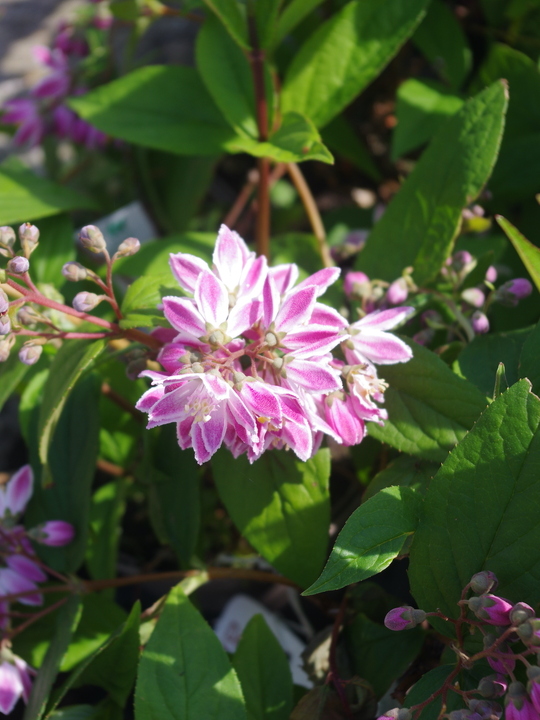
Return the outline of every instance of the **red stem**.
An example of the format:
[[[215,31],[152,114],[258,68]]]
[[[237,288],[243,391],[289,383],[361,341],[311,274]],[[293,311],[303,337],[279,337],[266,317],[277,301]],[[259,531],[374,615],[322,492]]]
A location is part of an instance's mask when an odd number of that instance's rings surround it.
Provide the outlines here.
[[[19,625],[11,631],[6,634],[9,638],[13,638],[34,623],[43,617],[53,612],[67,602],[68,597],[63,597],[55,603],[51,605],[39,612],[33,615],[27,620]]]

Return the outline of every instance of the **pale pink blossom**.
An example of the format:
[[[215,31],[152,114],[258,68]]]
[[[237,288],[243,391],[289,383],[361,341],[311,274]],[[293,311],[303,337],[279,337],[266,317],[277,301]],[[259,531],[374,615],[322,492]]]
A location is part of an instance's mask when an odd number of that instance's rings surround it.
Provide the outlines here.
[[[32,685],[32,676],[36,674],[34,670],[21,658],[11,652],[8,647],[3,647],[0,651],[0,712],[7,715],[11,713],[20,698],[27,702],[29,697]]]

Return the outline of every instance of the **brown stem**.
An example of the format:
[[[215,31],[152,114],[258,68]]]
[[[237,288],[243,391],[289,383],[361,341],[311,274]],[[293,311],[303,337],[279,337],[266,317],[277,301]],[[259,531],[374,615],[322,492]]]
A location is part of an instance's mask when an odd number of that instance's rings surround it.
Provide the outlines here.
[[[128,401],[114,390],[111,387],[108,383],[104,382],[101,387],[102,394],[109,398],[109,399],[131,415],[139,423],[143,421],[143,415]]]
[[[258,170],[252,169],[248,174],[247,181],[242,188],[233,205],[222,222],[229,228],[233,228],[245,207],[249,201],[253,192],[258,185],[259,181]]]
[[[98,469],[106,473],[115,477],[123,477],[127,472],[120,466],[110,462],[103,459],[98,459],[96,465]]]
[[[326,232],[314,198],[308,185],[298,165],[294,163],[288,163],[286,167],[303,204],[314,234],[318,242],[319,250],[324,267],[331,267],[335,264],[330,253],[326,240]]]
[[[72,592],[74,588],[70,585],[57,585],[43,586],[36,589],[2,595],[1,598],[1,602],[14,602],[18,600],[22,597],[26,597],[31,595],[52,593],[59,592]]]
[[[9,638],[13,638],[28,627],[42,618],[58,609],[60,607],[67,602],[68,598],[67,596],[62,598],[55,603],[40,611],[34,614],[24,622],[8,633]]]

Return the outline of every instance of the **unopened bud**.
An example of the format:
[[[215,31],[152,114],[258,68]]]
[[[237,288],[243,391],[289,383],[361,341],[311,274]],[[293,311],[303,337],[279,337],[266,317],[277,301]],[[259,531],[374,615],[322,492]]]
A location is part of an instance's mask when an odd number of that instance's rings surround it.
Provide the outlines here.
[[[522,602],[519,602],[513,606],[510,612],[510,620],[512,625],[519,625],[529,619],[535,617],[535,612],[533,608],[527,604]]]
[[[494,266],[489,266],[486,272],[485,279],[487,282],[492,283],[496,282],[498,276],[498,272]]]
[[[40,233],[37,227],[29,223],[23,223],[19,228],[19,237],[24,256],[28,258],[38,245]]]
[[[15,337],[16,336],[12,335],[7,338],[3,340],[0,340],[0,362],[5,362],[9,358],[10,352],[15,342]]]
[[[517,306],[518,302],[532,293],[532,285],[529,280],[522,278],[516,278],[505,283],[497,289],[494,296],[495,300],[506,306],[513,307]]]
[[[103,300],[105,296],[95,294],[95,293],[83,291],[77,294],[72,301],[73,308],[80,312],[88,312],[92,310]]]
[[[13,248],[16,238],[15,232],[12,227],[8,226],[0,226],[0,246],[9,249]]]
[[[9,316],[6,314],[0,316],[0,336],[4,336],[8,334],[11,330],[11,322]]]
[[[469,709],[481,717],[487,720],[493,716],[498,717],[502,716],[502,708],[498,703],[494,703],[484,699],[473,698],[473,699],[468,700],[468,705]]]
[[[123,241],[119,246],[115,254],[115,258],[127,257],[133,255],[139,251],[140,247],[140,242],[137,238],[130,237]]]
[[[481,311],[477,310],[472,314],[471,319],[471,324],[473,331],[477,334],[484,334],[488,332],[490,328],[490,324],[488,319],[486,315]]]
[[[408,296],[408,288],[406,280],[402,277],[394,281],[389,287],[386,294],[387,301],[392,305],[398,305],[404,302]]]
[[[478,691],[483,697],[488,698],[501,697],[506,693],[508,685],[507,681],[503,675],[496,674],[483,677],[478,686]]]
[[[346,274],[344,280],[344,291],[347,297],[351,298],[362,295],[361,289],[368,287],[370,281],[367,275],[360,271],[351,271]]]
[[[14,274],[23,274],[27,272],[30,266],[29,261],[26,257],[20,256],[14,256],[7,264],[7,272]]]
[[[483,292],[479,288],[471,287],[473,288],[468,288],[461,293],[461,296],[463,300],[474,307],[478,308],[482,307],[485,301],[485,296]]]
[[[470,588],[475,594],[480,595],[496,589],[498,585],[498,580],[495,574],[490,571],[482,571],[473,575],[469,584]]]
[[[29,343],[23,345],[18,354],[20,361],[27,365],[32,365],[36,363],[39,359],[41,355],[43,350],[43,346],[37,344]]]
[[[516,629],[517,634],[523,642],[527,645],[540,646],[540,619],[534,618],[530,618],[519,625]]]
[[[0,315],[7,313],[9,309],[9,300],[7,295],[1,288],[0,291]]]
[[[403,606],[394,609],[388,612],[384,620],[384,624],[389,630],[399,631],[407,629],[412,629],[425,620],[426,614],[423,610],[414,608],[410,606]]]
[[[484,620],[493,625],[505,626],[510,624],[509,613],[512,607],[511,603],[503,598],[490,594],[483,594],[479,597],[472,596],[468,601],[469,608],[478,618]]]
[[[84,266],[77,262],[72,261],[65,264],[62,269],[62,275],[68,280],[74,282],[81,281],[87,278],[88,272]]]
[[[475,262],[473,257],[467,250],[463,250],[455,253],[452,257],[450,262],[452,269],[459,273],[463,271],[467,271],[473,267]]]
[[[34,325],[41,319],[39,315],[30,307],[23,307],[18,310],[17,315],[17,320],[20,324],[25,325]]]
[[[127,377],[131,380],[135,380],[140,377],[140,373],[147,369],[147,363],[146,359],[141,357],[133,360],[129,362],[126,368],[126,373]]]
[[[82,228],[79,235],[80,242],[83,247],[93,253],[100,253],[106,250],[106,243],[103,235],[101,231],[98,227],[91,225],[87,225]]]

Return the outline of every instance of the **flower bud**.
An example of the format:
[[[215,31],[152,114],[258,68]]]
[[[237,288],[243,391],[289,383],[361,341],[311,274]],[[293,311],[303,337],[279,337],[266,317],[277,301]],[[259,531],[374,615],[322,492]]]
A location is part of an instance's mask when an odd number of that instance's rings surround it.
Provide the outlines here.
[[[527,669],[527,674],[529,681],[527,688],[532,703],[537,713],[540,713],[540,668],[536,666],[529,666]]]
[[[16,238],[14,230],[9,226],[0,226],[0,246],[4,248],[9,249],[13,248]]]
[[[478,691],[483,697],[488,698],[502,697],[507,691],[508,684],[504,675],[498,674],[486,676],[479,682]]]
[[[471,319],[471,324],[473,329],[476,334],[484,334],[488,332],[490,328],[489,321],[486,315],[482,312],[477,310],[472,314]]]
[[[511,307],[516,307],[518,302],[532,293],[532,285],[529,280],[522,278],[516,278],[505,283],[495,291],[494,299],[504,305]]]
[[[39,359],[41,355],[43,350],[43,346],[41,345],[30,343],[26,343],[20,348],[18,355],[20,361],[27,365],[32,365],[36,363]]]
[[[37,227],[29,223],[23,223],[19,228],[19,237],[24,256],[28,258],[36,248],[38,244],[40,233]]]
[[[475,698],[468,701],[468,706],[470,710],[478,715],[483,719],[487,720],[493,716],[498,717],[502,716],[502,707],[497,703],[482,699]]]
[[[426,614],[423,610],[414,608],[410,606],[403,606],[401,607],[395,608],[388,612],[384,620],[384,625],[389,629],[395,631],[399,631],[407,629],[412,629],[425,620]]]
[[[127,257],[133,255],[139,251],[140,247],[140,242],[137,238],[130,237],[123,241],[119,246],[115,254],[115,258]]]
[[[10,333],[11,329],[11,322],[9,316],[6,314],[0,316],[0,336],[4,336]]]
[[[498,585],[498,580],[495,574],[490,571],[482,571],[473,575],[469,584],[472,591],[478,595],[480,595],[496,589]]]
[[[479,288],[471,287],[473,288],[468,288],[461,293],[461,296],[463,300],[474,307],[478,308],[482,307],[485,301],[485,296],[483,292]]]
[[[398,305],[404,302],[408,296],[408,289],[406,280],[402,277],[391,283],[387,291],[386,296],[387,301],[392,305]]]
[[[27,534],[36,541],[49,546],[56,547],[66,545],[74,539],[75,531],[73,525],[64,521],[58,520],[56,521],[48,521],[32,529]]]
[[[496,282],[498,276],[498,272],[494,266],[489,266],[486,272],[485,279],[487,282],[492,283]]]
[[[376,720],[387,720],[388,718],[392,718],[392,720],[412,720],[412,715],[411,711],[407,708],[393,708],[389,710],[383,715]]]
[[[7,264],[7,272],[14,274],[23,274],[27,272],[30,266],[29,262],[27,258],[22,256],[14,256]]]
[[[536,720],[537,714],[530,700],[527,695],[524,685],[520,682],[512,682],[509,687],[505,702],[506,707],[505,716],[507,720]]]
[[[15,342],[15,335],[12,335],[7,338],[0,341],[0,362],[5,362],[9,358],[10,352]]]
[[[72,305],[78,312],[88,312],[95,308],[104,298],[104,296],[89,292],[84,291],[77,294],[73,300]]]
[[[81,281],[87,278],[88,272],[86,268],[79,263],[74,261],[64,264],[62,271],[62,275],[68,280],[74,282]]]
[[[106,250],[106,243],[103,235],[100,229],[93,225],[87,225],[82,228],[79,235],[80,242],[83,247],[93,253],[100,253]]]
[[[512,625],[519,625],[529,619],[535,617],[535,612],[532,607],[525,603],[519,602],[512,607],[509,617]]]
[[[517,634],[526,645],[540,646],[540,619],[535,618],[531,618],[520,624],[516,629]]]
[[[465,270],[466,272],[474,266],[475,261],[472,255],[466,250],[456,252],[452,257],[450,263],[452,268],[456,273],[460,273]]]
[[[22,325],[35,325],[41,319],[37,312],[30,307],[26,306],[19,309],[17,313],[17,321]]]
[[[489,594],[484,594],[479,597],[473,596],[467,601],[470,609],[478,618],[486,621],[490,624],[504,626],[510,624],[509,613],[513,605],[506,600],[497,596]]]
[[[7,295],[1,288],[0,291],[0,315],[7,313],[9,309],[9,300]]]
[[[367,275],[360,271],[352,271],[347,273],[344,279],[344,291],[347,297],[351,298],[362,295],[361,288],[369,283],[369,279]]]
[[[488,657],[487,660],[489,665],[497,674],[506,675],[514,671],[516,663],[515,657]],[[502,643],[497,647],[497,651],[505,655],[511,655],[512,652],[507,643]],[[484,638],[484,646],[487,650],[493,643],[491,642],[487,644],[485,643],[486,638]]]
[[[447,327],[444,323],[444,320],[440,313],[435,310],[431,309],[422,313],[420,318],[423,325],[428,328],[437,329],[443,329]]]
[[[426,328],[413,335],[412,339],[418,344],[424,346],[430,343],[433,339],[435,335],[435,331],[430,328]]]

